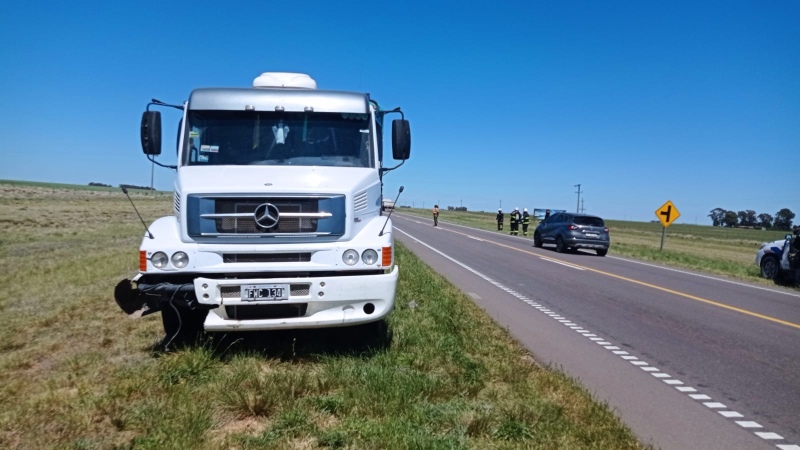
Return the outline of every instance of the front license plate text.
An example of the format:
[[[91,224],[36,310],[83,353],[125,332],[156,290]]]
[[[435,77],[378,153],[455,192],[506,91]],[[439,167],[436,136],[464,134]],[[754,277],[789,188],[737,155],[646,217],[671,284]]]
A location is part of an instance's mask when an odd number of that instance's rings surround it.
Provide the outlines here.
[[[266,284],[262,285],[245,285],[241,286],[241,301],[270,301],[287,300],[289,297],[289,285],[285,284]]]

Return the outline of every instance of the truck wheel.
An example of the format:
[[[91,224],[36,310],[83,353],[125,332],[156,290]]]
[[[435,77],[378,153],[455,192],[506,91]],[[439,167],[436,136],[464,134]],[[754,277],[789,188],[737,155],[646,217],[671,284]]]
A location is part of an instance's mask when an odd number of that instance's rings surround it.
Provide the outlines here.
[[[561,236],[558,236],[556,240],[556,251],[560,253],[564,253],[568,251],[569,250],[566,244]]]
[[[533,242],[534,247],[541,248],[543,244],[539,233],[534,233],[534,235],[533,239],[534,243]]]
[[[173,349],[196,343],[202,335],[204,329],[203,324],[208,313],[208,309],[191,309],[170,303],[165,303],[162,308],[162,322],[165,333],[165,337],[162,341],[161,346],[165,351],[169,351]]]
[[[779,262],[777,257],[773,255],[766,255],[762,258],[760,267],[761,271],[761,276],[768,279],[775,279],[778,274],[779,270]]]

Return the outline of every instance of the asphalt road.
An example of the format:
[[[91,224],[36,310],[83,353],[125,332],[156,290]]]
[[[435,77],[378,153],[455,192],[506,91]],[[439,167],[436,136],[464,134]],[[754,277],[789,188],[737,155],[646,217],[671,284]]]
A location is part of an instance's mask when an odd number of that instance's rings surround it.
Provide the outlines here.
[[[796,291],[753,285],[611,256],[599,257],[588,251],[561,255],[552,248],[533,248],[532,240],[440,222],[438,227],[432,227],[432,220],[396,213],[392,215],[395,237],[433,268],[463,290],[499,324],[505,328],[540,361],[560,369],[581,382],[600,400],[607,402],[644,442],[663,449],[763,449],[800,450],[800,295]]]

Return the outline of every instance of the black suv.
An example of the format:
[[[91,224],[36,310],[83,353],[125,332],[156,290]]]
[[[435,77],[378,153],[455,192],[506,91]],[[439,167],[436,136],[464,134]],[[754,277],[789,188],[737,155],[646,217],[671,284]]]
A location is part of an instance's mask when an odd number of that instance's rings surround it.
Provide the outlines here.
[[[609,231],[602,218],[590,215],[564,212],[554,214],[547,219],[539,223],[534,233],[534,247],[541,247],[545,244],[555,244],[557,251],[562,253],[583,248],[595,250],[598,256],[606,256],[610,243]]]

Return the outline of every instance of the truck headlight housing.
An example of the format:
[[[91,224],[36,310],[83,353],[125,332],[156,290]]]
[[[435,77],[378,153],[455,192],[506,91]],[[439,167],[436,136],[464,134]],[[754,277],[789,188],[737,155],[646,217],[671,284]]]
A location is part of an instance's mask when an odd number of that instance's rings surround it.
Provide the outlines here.
[[[376,251],[372,249],[368,249],[361,253],[361,258],[364,264],[369,265],[375,265],[378,260],[378,255]]]
[[[189,257],[185,252],[179,251],[172,255],[171,259],[172,263],[176,268],[180,269],[186,267],[189,262]]]
[[[159,269],[165,268],[167,264],[169,259],[166,253],[160,251],[153,254],[150,259],[153,266]]]
[[[359,255],[357,251],[352,249],[343,252],[342,259],[344,263],[350,266],[355,265],[359,260]]]

